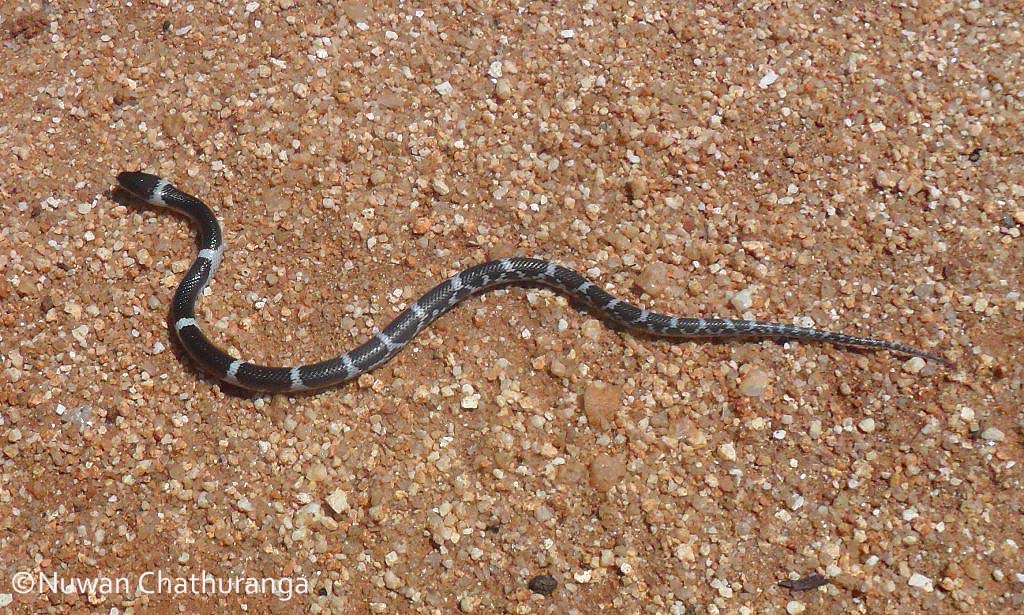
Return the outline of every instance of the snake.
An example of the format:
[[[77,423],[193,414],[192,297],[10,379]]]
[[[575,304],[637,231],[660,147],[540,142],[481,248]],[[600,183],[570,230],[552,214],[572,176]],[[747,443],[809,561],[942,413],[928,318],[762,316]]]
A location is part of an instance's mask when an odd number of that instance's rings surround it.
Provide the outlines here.
[[[522,257],[501,258],[466,268],[433,287],[363,344],[338,356],[310,364],[295,366],[271,366],[245,361],[221,349],[204,334],[196,317],[195,304],[222,261],[225,247],[220,223],[210,207],[198,198],[182,191],[161,177],[143,172],[120,172],[116,179],[122,189],[151,205],[171,209],[187,216],[199,227],[199,252],[177,287],[170,310],[170,321],[183,348],[202,371],[232,385],[258,392],[298,392],[336,386],[365,374],[396,356],[416,336],[446,312],[469,297],[499,286],[528,284],[549,287],[603,316],[607,323],[661,338],[747,338],[813,341],[848,347],[889,350],[950,366],[945,358],[901,343],[776,322],[714,318],[689,318],[657,313],[628,303],[603,290],[598,284],[570,268],[545,259]]]

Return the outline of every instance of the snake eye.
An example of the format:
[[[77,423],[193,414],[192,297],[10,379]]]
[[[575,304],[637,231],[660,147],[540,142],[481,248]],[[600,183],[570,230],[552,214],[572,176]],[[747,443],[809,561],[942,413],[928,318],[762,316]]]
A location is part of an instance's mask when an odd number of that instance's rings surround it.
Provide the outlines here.
[[[151,174],[140,172],[122,172],[117,175],[117,181],[122,188],[141,198],[149,200],[158,184],[162,181],[160,177]]]

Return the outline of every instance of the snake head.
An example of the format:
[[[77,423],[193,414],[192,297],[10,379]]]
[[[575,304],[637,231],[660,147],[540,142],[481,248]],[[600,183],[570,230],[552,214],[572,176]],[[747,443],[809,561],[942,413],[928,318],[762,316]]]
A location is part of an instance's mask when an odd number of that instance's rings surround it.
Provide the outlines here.
[[[167,181],[155,175],[141,172],[122,172],[117,175],[117,181],[122,188],[139,198],[153,205],[166,206],[162,197],[163,189],[169,185]]]

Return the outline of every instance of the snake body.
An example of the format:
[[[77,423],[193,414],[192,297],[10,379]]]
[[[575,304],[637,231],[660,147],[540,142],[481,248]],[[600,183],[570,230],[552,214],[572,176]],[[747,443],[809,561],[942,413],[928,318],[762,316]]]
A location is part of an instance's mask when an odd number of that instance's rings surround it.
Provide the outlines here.
[[[291,367],[276,367],[254,364],[235,357],[219,348],[204,335],[196,319],[195,303],[214,274],[223,256],[224,244],[219,222],[208,206],[199,199],[181,191],[162,178],[142,172],[122,172],[116,178],[122,188],[153,205],[178,211],[190,217],[200,229],[199,253],[177,288],[171,310],[173,326],[182,345],[199,367],[221,380],[250,390],[272,392],[318,389],[341,384],[373,369],[394,357],[419,333],[440,316],[468,297],[500,285],[528,283],[551,287],[594,309],[612,323],[660,337],[679,338],[743,337],[811,340],[840,345],[890,350],[946,364],[941,357],[898,343],[773,322],[711,318],[686,318],[656,313],[630,304],[606,292],[593,282],[573,270],[547,260],[517,257],[497,259],[465,269],[437,285],[400,314],[382,330],[360,346],[339,356],[311,364]]]

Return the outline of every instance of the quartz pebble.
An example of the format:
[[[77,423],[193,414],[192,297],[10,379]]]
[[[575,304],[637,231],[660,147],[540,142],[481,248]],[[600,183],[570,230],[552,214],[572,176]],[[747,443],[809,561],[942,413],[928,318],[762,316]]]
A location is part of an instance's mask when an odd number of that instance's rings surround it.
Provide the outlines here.
[[[925,367],[926,363],[924,359],[920,357],[912,357],[903,363],[903,370],[910,373],[918,373]]]
[[[495,94],[498,99],[502,101],[506,101],[512,97],[512,88],[510,82],[506,79],[498,79],[495,84]]]
[[[922,589],[928,592],[933,591],[933,581],[928,577],[918,573],[912,573],[908,580],[908,584],[912,587]]]
[[[748,397],[761,397],[767,388],[769,383],[769,374],[761,368],[754,368],[747,372],[739,384],[739,392]]]
[[[737,311],[744,312],[750,309],[753,304],[753,293],[752,289],[748,288],[735,293],[732,297],[730,301]]]
[[[326,501],[331,510],[338,514],[342,513],[349,509],[347,494],[343,489],[335,489],[326,499]]]
[[[769,69],[761,78],[758,83],[758,86],[763,89],[768,87],[775,83],[778,80],[779,76],[774,70]]]
[[[1002,442],[1005,438],[1005,433],[996,427],[988,427],[981,432],[981,439],[992,442]]]

